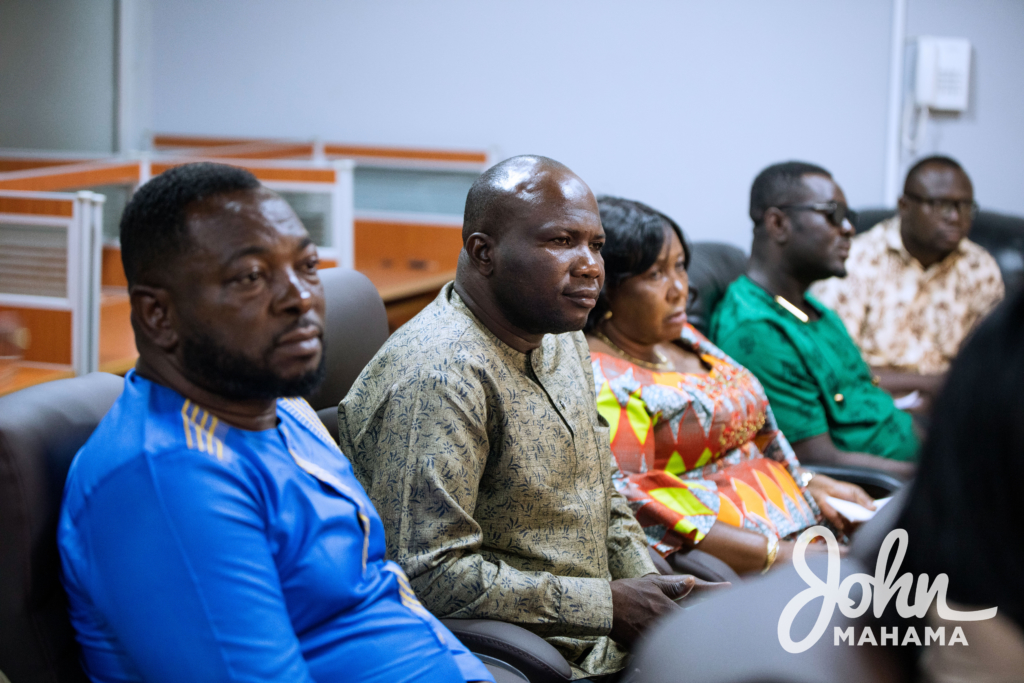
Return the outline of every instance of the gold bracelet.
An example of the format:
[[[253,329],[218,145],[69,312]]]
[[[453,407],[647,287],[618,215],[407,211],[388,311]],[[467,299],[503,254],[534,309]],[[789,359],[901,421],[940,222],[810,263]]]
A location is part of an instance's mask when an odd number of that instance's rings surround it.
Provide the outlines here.
[[[766,549],[767,553],[766,561],[761,573],[763,574],[767,573],[773,564],[777,556],[779,549],[779,541],[777,537],[773,536],[766,537],[767,543]]]

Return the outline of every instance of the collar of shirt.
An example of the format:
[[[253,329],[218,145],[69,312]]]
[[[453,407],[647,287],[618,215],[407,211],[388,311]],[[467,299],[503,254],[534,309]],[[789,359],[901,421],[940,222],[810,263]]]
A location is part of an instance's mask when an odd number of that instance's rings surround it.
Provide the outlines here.
[[[545,333],[538,347],[527,353],[520,352],[499,339],[485,324],[477,318],[455,290],[452,283],[448,283],[445,292],[447,301],[457,311],[469,318],[482,334],[488,338],[500,352],[503,359],[509,366],[521,372],[535,382],[542,388],[551,404],[571,434],[575,439],[576,429],[569,415],[571,406],[578,397],[568,397],[559,391],[559,382],[553,377],[557,372],[565,372],[565,368],[559,368],[561,357],[559,353],[559,345],[555,335]]]
[[[900,218],[898,214],[883,222],[885,241],[888,249],[896,254],[904,265],[915,268],[920,274],[927,278],[932,278],[952,267],[965,252],[964,244],[967,238],[962,239],[951,254],[926,269],[905,247],[902,239]]]

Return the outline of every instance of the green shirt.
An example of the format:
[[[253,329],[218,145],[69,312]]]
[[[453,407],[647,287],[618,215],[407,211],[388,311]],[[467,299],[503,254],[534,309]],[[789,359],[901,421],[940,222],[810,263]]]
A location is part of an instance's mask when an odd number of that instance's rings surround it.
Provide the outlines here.
[[[919,446],[910,415],[896,408],[891,397],[872,382],[871,372],[838,316],[807,293],[806,299],[822,316],[817,320],[804,323],[777,303],[771,295],[744,275],[728,288],[711,318],[711,337],[720,348],[754,373],[764,386],[780,428],[791,443],[828,433],[836,447],[843,451],[864,452],[901,461],[914,459]]]
[[[627,650],[608,637],[612,624],[611,580],[656,573],[644,535],[627,502],[613,485],[614,462],[608,439],[609,427],[598,415],[588,348],[582,333],[545,335],[539,348],[524,354],[504,344],[476,319],[449,283],[432,303],[390,337],[352,386],[339,408],[340,442],[384,523],[389,558],[402,565],[423,605],[439,617],[492,619],[516,623],[546,638],[573,665],[575,677],[612,673],[623,668]]]

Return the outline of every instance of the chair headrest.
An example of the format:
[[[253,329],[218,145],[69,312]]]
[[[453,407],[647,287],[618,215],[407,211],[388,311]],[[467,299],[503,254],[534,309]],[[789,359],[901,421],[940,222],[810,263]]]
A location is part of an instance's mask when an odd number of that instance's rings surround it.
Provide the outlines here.
[[[389,335],[386,312],[382,299],[371,281],[358,271],[344,268],[332,268],[319,271],[324,288],[326,301],[325,346],[327,375],[322,385],[307,398],[315,410],[337,406],[362,370],[377,352]]]

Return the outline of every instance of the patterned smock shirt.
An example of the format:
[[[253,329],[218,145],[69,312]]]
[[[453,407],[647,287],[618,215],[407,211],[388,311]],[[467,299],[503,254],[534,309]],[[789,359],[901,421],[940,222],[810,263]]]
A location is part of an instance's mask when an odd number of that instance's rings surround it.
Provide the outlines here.
[[[544,336],[540,347],[525,355],[504,344],[475,318],[449,283],[426,309],[392,335],[357,380],[339,408],[340,442],[384,521],[389,556],[404,569],[423,604],[439,617],[493,619],[516,623],[546,638],[573,666],[575,676],[607,674],[622,669],[627,652],[608,637],[612,624],[610,580],[656,573],[641,528],[613,484],[614,464],[608,441],[608,427],[597,414],[588,348],[582,333]]]

